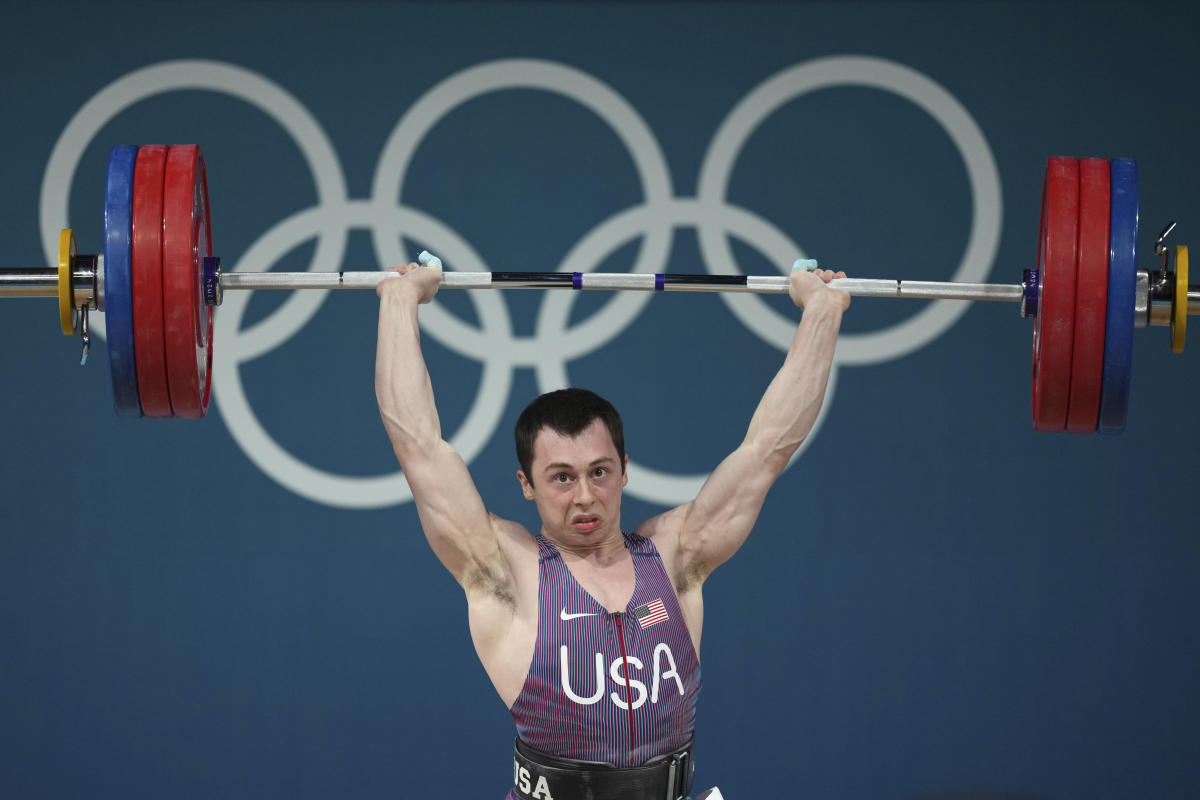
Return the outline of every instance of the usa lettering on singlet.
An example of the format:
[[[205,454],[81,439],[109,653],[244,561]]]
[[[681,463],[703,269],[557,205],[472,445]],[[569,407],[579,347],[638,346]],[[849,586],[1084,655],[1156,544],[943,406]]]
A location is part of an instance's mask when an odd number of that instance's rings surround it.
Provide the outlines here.
[[[520,738],[531,747],[563,757],[611,764],[618,767],[635,766],[684,746],[693,734],[696,702],[700,687],[700,666],[671,581],[651,540],[626,532],[623,537],[634,562],[635,588],[627,608],[619,614],[609,612],[577,583],[552,542],[539,535],[539,623],[533,658],[521,693],[510,709]],[[515,788],[506,800],[516,799]]]

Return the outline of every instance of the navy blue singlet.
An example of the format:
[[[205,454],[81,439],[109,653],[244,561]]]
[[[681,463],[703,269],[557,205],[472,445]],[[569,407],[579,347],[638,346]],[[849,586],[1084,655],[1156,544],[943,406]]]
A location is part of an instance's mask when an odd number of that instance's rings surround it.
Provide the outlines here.
[[[539,620],[535,649],[525,683],[511,710],[519,737],[532,748],[567,758],[608,763],[618,767],[637,766],[685,745],[693,733],[696,701],[700,688],[700,666],[671,581],[651,540],[624,532],[625,543],[633,558],[636,584],[626,611],[611,614],[576,582],[554,545],[539,535]],[[515,800],[515,790],[505,800]]]

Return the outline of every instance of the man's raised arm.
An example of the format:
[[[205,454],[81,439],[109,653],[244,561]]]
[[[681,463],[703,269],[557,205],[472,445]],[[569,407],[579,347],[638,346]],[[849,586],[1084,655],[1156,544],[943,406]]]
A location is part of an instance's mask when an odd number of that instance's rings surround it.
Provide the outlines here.
[[[411,264],[394,269],[402,276],[382,281],[377,289],[380,301],[375,387],[382,420],[412,491],[424,532],[435,554],[465,589],[479,587],[502,595],[511,592],[512,576],[499,545],[496,521],[489,515],[462,458],[442,436],[430,378],[421,350],[417,307],[435,296],[441,277],[441,269]]]
[[[849,296],[824,284],[845,274],[828,271],[807,272],[794,270],[790,280],[790,296],[804,311],[783,365],[766,390],[752,418],[743,443],[714,470],[694,501],[662,516],[654,523],[663,529],[650,532],[658,539],[660,533],[671,539],[678,535],[674,580],[681,589],[700,584],[710,572],[733,555],[749,535],[769,490],[814,425],[823,401],[843,312],[849,307]],[[666,541],[664,545],[669,548],[676,542]]]

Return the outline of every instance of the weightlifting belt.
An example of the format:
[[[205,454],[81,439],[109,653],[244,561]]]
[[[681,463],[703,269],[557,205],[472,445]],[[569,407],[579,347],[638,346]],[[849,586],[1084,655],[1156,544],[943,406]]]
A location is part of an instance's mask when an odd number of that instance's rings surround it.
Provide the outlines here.
[[[692,754],[694,737],[678,750],[656,758],[639,767],[617,768],[605,763],[575,760],[548,754],[529,747],[518,737],[515,741],[514,763],[516,795],[523,800],[616,800],[684,800],[691,788],[694,769]]]

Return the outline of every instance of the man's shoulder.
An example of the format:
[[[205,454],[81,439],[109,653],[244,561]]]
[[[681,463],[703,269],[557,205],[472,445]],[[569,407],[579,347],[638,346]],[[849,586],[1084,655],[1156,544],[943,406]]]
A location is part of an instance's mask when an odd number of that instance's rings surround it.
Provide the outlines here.
[[[656,542],[673,534],[677,536],[685,520],[688,506],[684,505],[670,509],[648,519],[632,530],[634,534],[646,539]]]
[[[665,559],[673,558],[678,548],[679,536],[685,514],[685,507],[678,507],[650,518],[639,525],[633,531],[633,536],[646,541]]]
[[[497,541],[512,574],[519,584],[535,576],[543,547],[538,536],[520,523],[492,515],[492,523],[497,535]]]
[[[536,550],[538,537],[522,524],[517,522],[500,517],[489,511],[489,517],[492,527],[501,538],[518,546],[531,548]]]

